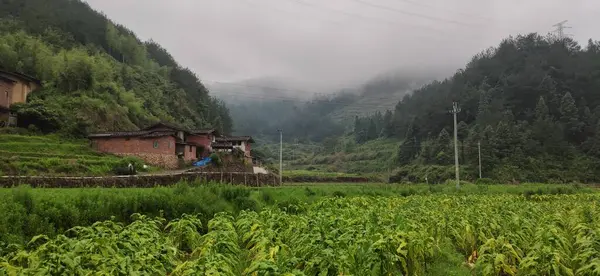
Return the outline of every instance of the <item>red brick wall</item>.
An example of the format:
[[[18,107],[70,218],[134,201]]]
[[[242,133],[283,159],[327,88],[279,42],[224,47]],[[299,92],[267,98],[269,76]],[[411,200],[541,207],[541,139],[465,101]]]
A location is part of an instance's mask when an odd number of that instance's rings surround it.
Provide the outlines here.
[[[93,147],[99,151],[122,156],[135,156],[139,157],[148,163],[153,165],[171,169],[174,169],[178,167],[178,159],[175,153],[175,138],[170,136],[150,139],[130,138],[99,138],[92,140]],[[154,148],[154,141],[158,142],[158,148]]]
[[[13,83],[0,79],[0,106],[2,106],[8,108],[11,102],[11,98],[13,87]]]
[[[213,136],[211,135],[191,135],[187,137],[187,141],[193,143],[201,145],[203,145],[205,149],[204,150],[201,157],[207,157],[209,154],[210,149],[212,142]]]
[[[188,145],[185,146],[184,159],[186,161],[192,161],[197,159],[196,156],[196,146]]]
[[[166,137],[160,137],[152,139],[142,139],[134,137],[130,138],[105,138],[93,139],[96,143],[95,147],[98,151],[112,153],[149,153],[171,155],[175,155],[175,138],[170,136]],[[158,148],[154,148],[154,142],[158,141]]]

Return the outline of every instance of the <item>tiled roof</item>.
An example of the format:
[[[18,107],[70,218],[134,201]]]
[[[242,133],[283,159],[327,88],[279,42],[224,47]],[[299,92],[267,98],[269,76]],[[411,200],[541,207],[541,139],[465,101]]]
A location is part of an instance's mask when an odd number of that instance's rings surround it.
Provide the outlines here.
[[[165,129],[169,129],[177,131],[182,131],[187,132],[189,133],[190,131],[185,128],[172,123],[164,122],[160,122],[145,128],[142,130],[146,130]]]
[[[177,134],[174,132],[170,132],[160,131],[158,132],[153,132],[140,136],[143,138],[150,138],[159,137],[170,136],[174,136]]]
[[[138,131],[130,131],[116,132],[96,133],[88,135],[88,138],[109,138],[130,137],[134,137],[149,138],[169,136],[175,136],[175,131],[157,131],[143,130]]]
[[[114,132],[96,133],[88,135],[89,138],[95,138],[114,137],[133,137],[146,135],[151,133],[151,131],[147,131],[143,130],[145,131],[128,131]]]
[[[198,129],[194,130],[191,130],[190,133],[195,134],[203,135],[215,133],[216,131],[213,129]]]
[[[0,69],[0,73],[6,74],[17,78],[23,79],[27,81],[34,82],[39,85],[41,86],[41,81],[31,76],[16,72],[12,72],[1,70]]]
[[[221,143],[217,142],[211,144],[211,148],[215,149],[224,148],[233,148],[233,144],[232,143],[222,142]]]
[[[249,136],[235,136],[233,137],[218,137],[214,140],[221,142],[230,142],[243,141],[247,141],[251,143],[254,143],[254,140]]]

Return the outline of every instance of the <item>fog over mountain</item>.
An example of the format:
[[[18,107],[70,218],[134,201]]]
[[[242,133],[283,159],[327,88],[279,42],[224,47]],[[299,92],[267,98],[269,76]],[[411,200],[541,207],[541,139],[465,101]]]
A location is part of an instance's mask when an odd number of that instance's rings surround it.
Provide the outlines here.
[[[310,0],[176,0],[172,1],[152,0],[86,0],[93,8],[101,10],[109,17],[133,30],[144,40],[153,39],[169,50],[175,58],[193,70],[209,87],[220,82],[237,82],[264,78],[284,80],[288,83],[299,83],[302,88],[320,93],[361,84],[380,74],[399,69],[426,68],[433,71],[436,78],[440,73],[449,74],[461,67],[475,54],[497,44],[503,38],[521,33],[537,32],[545,34],[553,30],[553,24],[568,19],[567,25],[574,27],[566,30],[577,40],[582,41],[594,36],[596,27],[600,22],[600,2],[595,0],[550,1],[536,0],[521,1],[515,0],[491,1],[465,0],[339,0],[324,1]]]

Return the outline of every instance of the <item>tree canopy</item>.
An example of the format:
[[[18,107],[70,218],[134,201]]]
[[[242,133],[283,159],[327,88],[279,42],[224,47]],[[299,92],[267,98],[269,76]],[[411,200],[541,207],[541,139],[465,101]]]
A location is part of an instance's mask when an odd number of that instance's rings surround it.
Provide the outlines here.
[[[452,165],[453,151],[449,134],[453,128],[452,116],[448,113],[453,101],[459,102],[462,110],[458,115],[459,123],[458,131],[461,163],[468,168],[476,168],[478,161],[477,143],[481,142],[483,170],[487,176],[507,180],[544,181],[550,180],[571,181],[592,181],[600,176],[597,148],[600,101],[600,43],[590,40],[585,48],[570,39],[558,39],[530,34],[506,39],[497,46],[475,56],[464,69],[460,69],[450,78],[424,86],[398,102],[391,115],[384,116],[388,121],[383,124],[382,134],[386,137],[404,138],[397,159],[399,165],[411,163]],[[374,115],[356,121],[369,121],[380,116]]]
[[[38,119],[31,118],[32,108],[39,108],[56,115],[59,123],[53,130],[64,129],[74,125],[86,125],[89,131],[116,130],[132,130],[160,120],[175,122],[190,128],[215,127],[224,133],[229,133],[234,127],[227,108],[223,102],[210,96],[208,91],[192,71],[179,65],[165,49],[153,41],[143,43],[129,30],[111,21],[80,0],[21,0],[17,1],[9,0],[0,2],[0,68],[27,74],[42,80],[45,89],[32,94],[28,106],[17,106],[15,112],[27,111],[29,115],[21,117],[32,119],[19,123],[34,124]]]

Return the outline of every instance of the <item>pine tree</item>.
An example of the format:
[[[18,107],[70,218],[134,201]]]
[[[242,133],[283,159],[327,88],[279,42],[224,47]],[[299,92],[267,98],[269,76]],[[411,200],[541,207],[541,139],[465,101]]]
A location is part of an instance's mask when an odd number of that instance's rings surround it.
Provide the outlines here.
[[[453,147],[452,147],[450,135],[444,127],[440,133],[437,140],[436,147],[436,154],[435,159],[438,164],[450,164],[452,159],[453,153]]]
[[[535,111],[535,117],[536,121],[544,121],[548,120],[550,116],[549,113],[548,106],[547,106],[543,97],[540,97],[536,106]]]
[[[369,118],[369,123],[367,131],[367,140],[371,140],[379,138],[378,137],[377,127],[375,122],[373,118],[371,118],[370,120]]]
[[[549,113],[548,108],[544,100],[541,96],[535,110],[535,120],[532,126],[531,138],[538,144],[537,153],[543,153],[559,155],[565,153],[564,149],[566,149],[561,130],[553,120]]]
[[[457,126],[457,132],[458,140],[460,148],[460,158],[464,163],[465,157],[465,146],[466,140],[469,134],[469,131],[468,126],[464,121],[460,121]]]
[[[397,155],[397,160],[400,165],[405,165],[411,162],[416,156],[419,151],[419,146],[416,139],[415,134],[415,123],[414,125],[415,120],[413,119],[410,124],[406,132],[405,138],[400,147],[399,146],[399,151]]]
[[[484,90],[480,90],[480,95],[478,107],[477,116],[476,118],[477,124],[483,128],[490,123],[491,115],[491,109],[490,105],[489,92]]]
[[[481,133],[479,141],[481,142],[481,153],[482,171],[487,174],[495,167],[498,161],[495,155],[495,145],[494,145],[496,137],[496,133],[493,127],[488,125]]]
[[[600,132],[596,132],[593,136],[590,137],[583,143],[582,147],[583,149],[586,153],[587,154],[596,158],[600,158]],[[595,127],[596,129],[600,129],[600,120]]]
[[[362,121],[358,116],[355,116],[354,129],[355,142],[358,144],[362,144],[363,143],[367,140],[366,137],[367,134],[366,131],[363,126]]]
[[[568,91],[562,98],[560,106],[559,111],[561,115],[560,120],[563,127],[565,136],[569,141],[574,142],[580,142],[580,137],[582,124],[579,120],[579,111],[575,104],[574,100]]]
[[[450,135],[448,131],[444,128],[443,128],[438,135],[438,141],[450,141]]]
[[[392,121],[392,117],[393,115],[391,111],[389,110],[388,109],[385,113],[384,118],[383,116],[382,136],[387,137],[391,137],[393,133],[392,128],[393,128]]]

